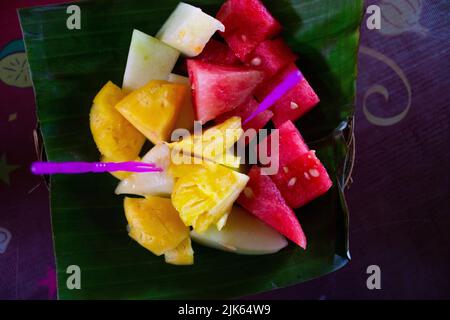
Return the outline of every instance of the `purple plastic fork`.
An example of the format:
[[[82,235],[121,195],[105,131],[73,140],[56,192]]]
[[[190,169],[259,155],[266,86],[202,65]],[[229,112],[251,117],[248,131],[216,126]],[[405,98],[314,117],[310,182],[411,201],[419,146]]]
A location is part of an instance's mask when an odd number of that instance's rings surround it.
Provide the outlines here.
[[[260,113],[268,109],[278,100],[304,78],[302,74],[299,70],[295,70],[287,75],[284,80],[271,91],[269,95],[267,95],[264,99],[259,105],[257,109],[243,122],[243,125],[250,121]]]
[[[97,173],[121,171],[136,172],[160,172],[164,170],[156,166],[152,163],[132,162],[59,162],[34,162],[31,167],[32,173],[37,175],[50,174],[68,174],[91,173]]]

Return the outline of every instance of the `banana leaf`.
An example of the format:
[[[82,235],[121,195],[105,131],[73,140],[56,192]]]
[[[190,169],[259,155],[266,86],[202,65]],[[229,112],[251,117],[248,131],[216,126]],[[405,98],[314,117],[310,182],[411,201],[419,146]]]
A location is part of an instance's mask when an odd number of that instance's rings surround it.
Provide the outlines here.
[[[291,245],[275,254],[263,256],[246,256],[223,252],[194,245],[196,265],[181,267],[171,266],[141,247],[128,237],[121,198],[113,193],[118,180],[107,174],[57,175],[51,177],[51,208],[58,280],[58,295],[60,299],[157,299],[232,298],[288,286],[319,277],[343,267],[349,261],[348,238],[348,213],[343,192],[351,163],[351,122],[354,104],[359,25],[362,14],[362,0],[276,0],[264,2],[284,27],[283,37],[300,56],[298,64],[321,98],[320,105],[296,123],[307,141],[318,153],[334,180],[334,186],[329,192],[296,212],[308,238],[308,248],[305,252],[297,246]],[[69,30],[66,26],[68,4],[21,9],[19,13],[36,95],[39,123],[48,161],[96,161],[100,157],[90,134],[88,116],[92,100],[98,90],[109,80],[121,85],[132,31],[135,28],[154,35],[179,1],[95,0],[78,2],[81,12],[81,30]],[[67,269],[69,265],[78,265],[81,270],[81,289],[69,290],[66,284],[68,276]],[[217,0],[188,1],[214,16],[223,1]]]

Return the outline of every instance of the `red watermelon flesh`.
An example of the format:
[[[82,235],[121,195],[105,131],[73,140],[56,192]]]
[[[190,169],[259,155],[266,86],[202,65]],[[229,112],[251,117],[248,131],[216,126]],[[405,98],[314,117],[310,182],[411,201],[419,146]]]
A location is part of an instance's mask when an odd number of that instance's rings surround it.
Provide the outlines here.
[[[253,97],[249,101],[231,111],[221,115],[216,118],[216,123],[220,123],[234,116],[241,117],[241,121],[243,122],[257,109],[258,105],[257,101]],[[259,114],[250,121],[242,126],[245,131],[249,129],[253,129],[257,132],[260,128],[261,129],[269,122],[273,115],[272,111],[266,110]],[[253,138],[256,134],[249,134],[252,132],[247,132],[247,139],[244,140],[247,145]]]
[[[221,33],[229,46],[240,60],[245,61],[247,56],[263,41],[273,37],[281,31],[281,26],[273,17],[260,0],[228,0],[221,7],[216,17],[219,20],[225,25],[225,32]]]
[[[293,121],[298,119],[318,104],[320,100],[306,79],[303,80],[276,102],[272,108],[274,115],[272,119],[275,125],[280,125],[288,120]],[[258,88],[255,93],[258,100],[261,101],[285,78],[287,74],[298,68],[293,64],[291,64],[278,74],[266,83],[262,83]]]
[[[316,156],[314,151],[310,151],[299,131],[291,121],[287,121],[278,127],[279,141],[279,167],[278,172],[270,177],[275,183],[289,206],[293,208],[297,208],[307,203],[325,193],[333,185],[325,168]],[[267,138],[272,144],[273,134]]]
[[[278,130],[279,140],[279,150],[278,155],[280,168],[285,165],[287,165],[291,161],[308,152],[309,148],[304,141],[303,137],[301,136],[299,131],[291,121],[287,121],[280,126],[275,128],[279,129]],[[273,133],[260,143],[267,143],[267,152],[268,156],[273,157],[270,153],[272,140],[274,137]]]
[[[198,60],[205,62],[217,64],[234,65],[242,64],[241,62],[235,55],[231,49],[225,44],[216,40],[211,39],[206,45],[201,54],[195,58]]]
[[[187,61],[189,77],[192,85],[193,102],[196,113],[196,119],[204,123],[215,118],[219,115],[228,112],[241,105],[250,99],[255,88],[261,81],[263,76],[262,72],[254,70],[244,66],[230,66],[211,64],[191,59]]]
[[[280,160],[280,165],[283,165],[303,154],[309,151],[309,148],[298,130],[295,126],[291,121],[287,121],[280,126],[276,127],[279,131],[279,138]]]
[[[265,75],[265,79],[269,79],[286,66],[290,64],[294,63],[297,57],[288,46],[281,38],[271,40],[267,40],[259,44],[256,48],[248,57],[246,61],[248,65],[254,67],[255,69],[263,71]]]
[[[282,234],[304,249],[306,249],[307,241],[301,226],[293,210],[289,208],[273,181],[267,176],[261,174],[261,167],[253,166],[248,174],[250,179],[246,187],[239,197],[237,202],[246,209],[261,220]]]
[[[283,197],[291,208],[298,208],[306,204],[327,192],[332,187],[332,182],[325,168],[315,154],[315,151],[309,151],[287,163],[282,166],[281,165],[277,174],[270,176],[280,191]]]

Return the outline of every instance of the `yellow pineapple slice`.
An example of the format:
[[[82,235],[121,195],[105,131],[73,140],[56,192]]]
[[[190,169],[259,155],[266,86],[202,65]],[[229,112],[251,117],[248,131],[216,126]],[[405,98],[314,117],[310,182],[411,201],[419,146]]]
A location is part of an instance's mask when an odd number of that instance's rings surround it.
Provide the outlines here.
[[[194,252],[192,248],[191,241],[190,237],[188,237],[179,244],[175,249],[165,252],[165,262],[170,264],[177,265],[192,265],[194,262]]]
[[[128,122],[114,107],[123,97],[121,89],[109,81],[99,92],[94,99],[93,105],[90,112],[90,128],[95,142],[104,160],[112,162],[131,161],[136,160],[145,141],[145,137]]]
[[[194,110],[192,102],[192,97],[190,93],[186,94],[184,103],[182,105],[174,127],[175,129],[180,128],[186,129],[191,131],[194,125],[195,115]],[[171,73],[168,78],[168,81],[172,83],[183,84],[191,88],[191,85],[188,77],[186,77]]]
[[[230,148],[227,152],[223,154],[217,155],[216,156],[213,161],[219,164],[221,164],[231,168],[238,169],[241,165],[241,157],[237,156],[235,156],[233,148]]]
[[[151,141],[155,144],[169,140],[181,107],[185,100],[185,95],[188,94],[188,86],[180,84],[173,84],[166,81],[154,80],[129,94],[116,105],[116,109],[131,123]]]
[[[129,225],[129,236],[151,252],[158,256],[176,248],[182,241],[189,237],[189,230],[180,218],[178,213],[173,206],[170,199],[152,196],[144,198],[125,198],[124,203],[125,214]]]
[[[222,228],[226,221],[224,216],[228,214],[232,205],[246,185],[248,181],[248,176],[241,174],[223,166],[210,162],[205,162],[202,164],[184,164],[180,165],[172,164],[168,173],[179,179],[175,183],[172,195],[172,202],[174,206],[180,214],[180,217],[187,226],[192,226],[199,233],[203,233],[212,223]]]
[[[192,155],[234,168],[238,168],[240,163],[240,158],[235,156],[230,150],[233,145],[237,142],[243,133],[240,117],[232,117],[220,124],[212,127],[204,131],[202,135],[197,135],[193,134],[186,137],[180,141],[169,144],[172,150],[174,150],[175,154],[187,154]]]
[[[227,223],[232,207],[231,207],[227,209],[225,214],[216,222],[216,227],[218,231],[222,230],[226,223]]]

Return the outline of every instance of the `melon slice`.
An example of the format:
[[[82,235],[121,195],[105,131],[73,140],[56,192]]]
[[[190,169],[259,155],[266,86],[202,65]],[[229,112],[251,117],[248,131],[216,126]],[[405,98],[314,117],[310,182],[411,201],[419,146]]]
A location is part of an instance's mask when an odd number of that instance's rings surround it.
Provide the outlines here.
[[[170,264],[177,265],[192,265],[194,262],[194,252],[192,248],[190,236],[184,240],[174,249],[164,252],[165,258],[165,262]]]
[[[306,249],[306,245],[307,241],[300,224],[292,209],[288,206],[274,182],[267,176],[261,174],[261,168],[254,165],[248,174],[250,179],[241,195],[238,197],[238,203],[254,215],[304,249]]]
[[[286,43],[281,38],[277,38],[272,40],[267,40],[259,44],[256,48],[248,57],[246,61],[248,65],[264,72],[265,80],[270,78],[285,67],[290,64],[294,63],[297,57],[292,51]]]
[[[260,148],[266,146],[266,150],[268,158],[272,161],[278,162],[280,167],[287,164],[292,160],[309,151],[309,148],[304,141],[298,130],[295,126],[291,121],[287,121],[282,125],[276,128],[278,131],[278,148],[274,148],[274,151],[279,151],[273,155],[271,154],[272,148],[272,140],[275,136],[272,134],[268,136],[265,140],[261,141],[257,148]]]
[[[207,44],[204,49],[200,55],[196,57],[196,60],[214,64],[237,65],[241,64],[241,62],[235,55],[231,49],[225,44],[221,42],[211,39]]]
[[[215,118],[219,115],[232,110],[250,99],[254,90],[262,80],[263,76],[262,72],[239,66],[234,66],[216,65],[194,60],[188,60],[188,71],[192,86],[196,116],[198,120],[204,123]]]
[[[116,194],[131,194],[144,196],[151,195],[169,196],[171,195],[174,183],[174,179],[166,172],[170,164],[170,148],[165,144],[157,144],[140,160],[145,163],[154,163],[158,167],[162,168],[163,172],[134,173],[127,177],[119,183],[115,191]]]
[[[281,31],[281,26],[269,12],[260,0],[228,0],[222,6],[216,17],[219,20],[224,24],[226,30],[222,34],[229,46],[242,61],[246,61],[247,55],[251,53],[261,42],[274,36]]]
[[[287,121],[278,128],[279,132],[279,169],[276,174],[270,176],[277,186],[288,205],[292,208],[297,208],[302,206],[328,191],[332,187],[332,182],[325,168],[316,156],[314,151],[310,151],[299,131],[291,121]],[[271,142],[272,135],[267,138]]]
[[[126,218],[128,222],[129,236],[156,255],[161,255],[170,250],[174,249],[184,240],[189,237],[189,229],[183,223],[180,218],[178,213],[173,206],[170,199],[157,197],[149,197],[145,198],[125,198],[124,203],[124,207]]]
[[[124,98],[116,105],[116,109],[131,123],[151,141],[155,144],[159,143],[163,141],[168,141],[182,105],[188,90],[187,86],[179,84],[172,84],[166,81],[158,81],[154,80],[139,89],[134,91]]]
[[[159,31],[156,36],[159,39],[172,47],[177,49],[187,56],[191,57],[196,56],[201,53],[206,44],[217,30],[223,31],[226,29],[221,22],[210,16],[204,13],[201,9],[185,3],[180,2]]]
[[[300,133],[294,124],[290,121],[287,121],[277,128],[279,131],[279,161],[280,167],[288,163],[292,160],[297,158],[310,150]],[[271,139],[270,135],[267,139]]]
[[[276,126],[279,126],[288,120],[295,121],[316,106],[321,101],[306,79],[302,79],[299,83],[276,102],[272,108],[271,108],[274,114],[272,120]],[[287,74],[299,69],[292,63],[268,81],[262,83],[255,91],[255,95],[260,102],[286,77]]]
[[[259,114],[250,121],[242,126],[244,131],[245,139],[245,144],[247,144],[256,136],[257,132],[261,129],[269,122],[273,115],[272,111],[266,110]],[[231,111],[221,115],[216,118],[216,123],[220,123],[232,117],[240,117],[243,122],[246,119],[257,109],[258,105],[257,101],[253,97],[249,101]]]
[[[270,176],[271,178],[277,186],[288,205],[293,208],[298,208],[306,204],[327,192],[332,187],[332,182],[325,168],[316,156],[314,151],[310,151],[292,160],[288,163],[282,166],[277,174]]]
[[[133,33],[128,55],[126,67],[122,87],[125,93],[135,90],[145,85],[151,80],[166,80],[176,63],[179,56],[179,52],[173,48],[165,44],[159,40],[144,33],[138,30],[134,30]]]
[[[191,236],[194,241],[203,245],[214,248],[239,254],[252,255],[260,255],[276,253],[288,244],[285,238],[272,228],[243,209],[234,205],[227,223],[223,229],[219,231],[213,226],[207,229],[204,233],[200,234],[195,231],[191,231]]]
[[[133,161],[137,159],[141,149],[145,141],[145,137],[126,120],[114,107],[123,97],[121,89],[109,81],[99,92],[94,99],[93,105],[90,112],[90,129],[97,147],[101,154],[102,161],[111,162]],[[120,179],[126,176],[126,173],[120,172],[116,172],[112,174]]]

